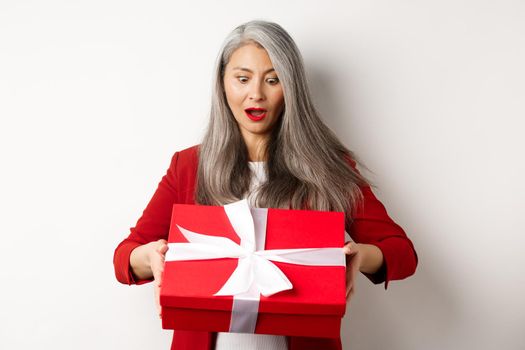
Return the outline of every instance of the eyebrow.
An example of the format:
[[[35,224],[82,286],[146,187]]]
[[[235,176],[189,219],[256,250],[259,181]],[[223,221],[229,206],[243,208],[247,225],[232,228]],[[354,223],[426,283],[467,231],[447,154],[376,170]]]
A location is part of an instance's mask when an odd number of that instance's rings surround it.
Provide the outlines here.
[[[234,67],[233,70],[239,70],[246,71],[252,73],[253,73],[253,71],[247,68],[243,67]],[[270,72],[275,71],[274,67],[269,69],[262,73],[265,74],[266,74]]]

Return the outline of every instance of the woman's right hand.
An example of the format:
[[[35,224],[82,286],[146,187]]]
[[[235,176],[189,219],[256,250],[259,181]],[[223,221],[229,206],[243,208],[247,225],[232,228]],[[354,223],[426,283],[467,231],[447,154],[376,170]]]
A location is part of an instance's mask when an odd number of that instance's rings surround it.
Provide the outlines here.
[[[152,244],[152,248],[149,252],[149,257],[150,265],[154,280],[154,287],[155,301],[158,314],[161,319],[160,293],[160,289],[162,281],[162,273],[164,269],[165,255],[168,249],[167,241],[163,239],[159,239],[161,240],[149,243]]]
[[[160,290],[162,277],[162,273],[164,268],[165,255],[168,249],[167,241],[163,239],[159,239],[137,247],[130,253],[130,264],[132,273],[136,280],[144,280],[154,278],[154,283],[155,303],[159,317],[161,316],[160,297]]]

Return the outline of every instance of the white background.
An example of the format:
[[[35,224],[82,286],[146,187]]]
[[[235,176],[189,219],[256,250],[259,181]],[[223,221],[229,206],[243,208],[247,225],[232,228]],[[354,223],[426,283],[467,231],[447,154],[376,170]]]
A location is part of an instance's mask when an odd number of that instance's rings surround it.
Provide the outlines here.
[[[415,244],[420,260],[416,275],[404,281],[393,281],[387,291],[359,276],[356,294],[347,311],[342,331],[345,349],[525,349],[524,207],[525,91],[525,4],[521,1],[281,1],[161,2],[129,1],[0,1],[0,232],[2,239],[0,251],[0,349],[169,349],[172,331],[162,330],[155,312],[151,284],[130,287],[116,282],[112,262],[114,249],[135,224],[168,167],[172,153],[199,142],[207,122],[213,64],[223,39],[235,26],[251,19],[267,19],[281,24],[296,41],[304,57],[314,98],[325,120],[347,146],[358,154],[374,173],[366,172],[379,187],[375,192]]]

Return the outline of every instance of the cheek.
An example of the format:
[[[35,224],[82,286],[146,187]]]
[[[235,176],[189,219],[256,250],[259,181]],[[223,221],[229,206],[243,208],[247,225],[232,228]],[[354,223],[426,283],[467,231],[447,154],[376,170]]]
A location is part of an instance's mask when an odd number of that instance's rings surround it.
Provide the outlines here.
[[[230,84],[229,84],[225,81],[223,81],[223,85],[225,94],[228,101],[231,99],[231,88]]]
[[[282,92],[278,93],[276,93],[273,97],[273,103],[276,109],[279,109],[283,107],[284,105],[284,96]]]
[[[230,84],[225,84],[225,91],[227,100],[230,105],[234,105],[239,103],[242,99],[241,93],[238,88]]]

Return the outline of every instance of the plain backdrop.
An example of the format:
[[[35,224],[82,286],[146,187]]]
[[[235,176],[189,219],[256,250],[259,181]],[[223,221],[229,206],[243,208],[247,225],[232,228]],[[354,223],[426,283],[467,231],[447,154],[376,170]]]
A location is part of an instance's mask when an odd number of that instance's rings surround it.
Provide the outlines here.
[[[341,140],[361,158],[371,171],[362,170],[377,184],[376,194],[414,243],[420,259],[416,275],[406,280],[392,282],[387,291],[359,275],[356,295],[348,306],[342,329],[345,350],[380,349],[409,350],[525,348],[524,189],[525,5],[524,1],[272,1],[257,2],[235,1],[45,1],[1,0],[0,5],[0,235],[0,349],[169,349],[172,331],[163,330],[155,311],[152,285],[130,286],[116,282],[112,261],[114,249],[135,224],[168,167],[172,153],[200,142],[208,117],[213,66],[222,41],[234,27],[253,18],[278,22],[294,37],[303,55],[313,97],[324,119]]]

